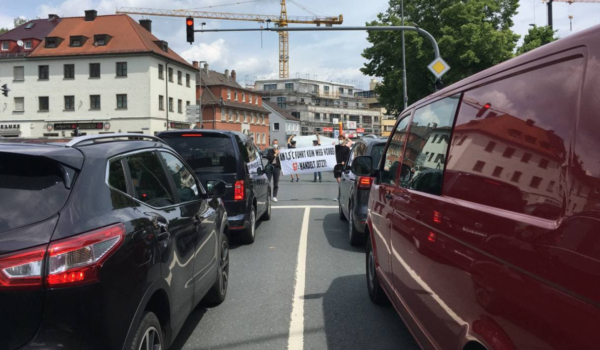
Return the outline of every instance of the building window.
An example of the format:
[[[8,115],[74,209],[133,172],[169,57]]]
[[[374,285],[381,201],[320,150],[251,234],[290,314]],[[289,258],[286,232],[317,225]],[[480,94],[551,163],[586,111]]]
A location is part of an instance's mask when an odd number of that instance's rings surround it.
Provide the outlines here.
[[[186,107],[190,106],[190,101],[186,101]]]
[[[64,96],[64,110],[69,111],[73,111],[74,109],[74,96]]]
[[[253,96],[250,94],[248,95],[249,101],[249,103],[252,104],[253,100]]]
[[[500,177],[503,170],[503,167],[496,166],[493,172],[492,176],[496,177]]]
[[[507,158],[511,158],[515,152],[516,150],[516,149],[509,147],[507,147],[504,152],[503,155],[503,157]]]
[[[221,121],[226,121],[227,119],[228,110],[226,109],[221,109]]]
[[[168,78],[169,82],[173,82],[173,68],[168,68]]]
[[[64,67],[64,79],[74,79],[75,75],[75,68],[74,64],[65,64]]]
[[[548,186],[547,189],[548,192],[553,192],[554,187],[555,185],[555,181],[550,181]]]
[[[465,136],[464,136],[458,140],[457,145],[460,145],[458,146],[462,145],[467,138],[466,134]]]
[[[178,113],[183,113],[183,104],[181,99],[178,99]]]
[[[100,63],[91,63],[89,66],[90,72],[89,70],[89,74],[90,78],[100,78],[101,70]]]
[[[159,110],[164,110],[164,97],[163,95],[159,95]]]
[[[320,120],[321,119],[320,114],[321,113],[315,113],[314,115],[314,119],[316,120]]]
[[[549,162],[547,159],[541,159],[539,163],[539,167],[543,169],[547,169]]]
[[[285,89],[288,90],[293,90],[294,88],[294,84],[292,83],[285,83]]]
[[[127,75],[127,62],[117,62],[116,65],[116,70],[117,74],[115,74],[119,77],[126,77]]]
[[[128,105],[127,104],[127,94],[117,94],[117,108],[120,109],[127,109]]]
[[[283,109],[286,109],[286,97],[277,97],[277,106]]]
[[[485,151],[491,153],[495,147],[496,146],[496,142],[490,141],[487,146],[486,145]]]
[[[49,98],[47,97],[39,97],[39,111],[48,111],[49,109]]]
[[[233,116],[233,112],[230,108],[228,111],[229,121],[232,122],[234,121]]]
[[[260,120],[260,124],[263,125],[265,124],[265,115],[263,114],[261,114]]]
[[[245,92],[244,94],[242,91],[242,102],[246,102]]]
[[[231,90],[229,89],[227,89],[227,100],[231,100]]]
[[[235,114],[236,118],[235,119],[236,122],[240,122],[240,116],[238,111],[236,111]]]
[[[255,105],[258,105],[259,103],[259,98],[260,97],[256,96],[255,101]]]
[[[522,133],[520,131],[513,129],[509,129],[508,131],[510,136],[517,138],[521,138],[520,137]]]
[[[278,131],[280,130],[279,123],[274,123],[273,126],[273,131]]]
[[[276,90],[277,88],[277,84],[266,84],[263,86],[263,90],[265,91]]]
[[[526,163],[528,163],[532,156],[532,154],[528,153],[524,153],[523,158],[522,156],[521,162]]]
[[[8,51],[10,47],[10,43],[8,42],[3,42],[2,45],[2,50],[4,51]]]
[[[168,104],[168,110],[171,112],[173,112],[173,98],[169,98],[168,102],[169,106]]]
[[[99,35],[94,35],[94,46],[105,46],[107,43],[107,37],[105,34],[101,34]]]
[[[159,64],[158,67],[158,75],[159,79],[164,80],[164,66],[161,64]]]
[[[178,85],[182,85],[182,73],[181,71],[177,71],[177,81]]]
[[[24,81],[24,67],[22,66],[18,66],[14,67],[14,81]]]
[[[535,188],[535,189],[539,188],[539,186],[542,180],[542,178],[535,176],[533,176],[530,183],[530,187]]]
[[[485,165],[485,162],[481,161],[477,161],[474,167],[473,166],[473,171],[480,172],[482,172]]]
[[[48,80],[49,78],[49,66],[47,65],[42,65],[38,66],[38,79],[41,80]]]
[[[101,108],[101,104],[100,95],[90,95],[90,109],[94,110],[98,110]]]
[[[32,41],[26,41],[24,44],[24,48],[28,50],[31,49],[32,49]]]
[[[57,42],[56,38],[51,38],[47,37],[45,40],[45,47],[48,48],[56,48],[57,46]]]
[[[81,47],[83,42],[83,38],[80,36],[71,36],[70,39],[70,46],[73,47]]]
[[[511,179],[512,182],[518,183],[522,174],[521,172],[517,171],[515,171],[512,176]]]
[[[186,87],[190,87],[190,83],[191,79],[190,74],[186,74]]]
[[[238,101],[238,94],[235,90],[234,93],[234,101]]]
[[[15,97],[14,100],[15,107],[15,111],[20,112],[24,111],[24,97]]]
[[[525,141],[531,144],[535,144],[536,140],[536,138],[532,136],[526,135],[525,137]]]

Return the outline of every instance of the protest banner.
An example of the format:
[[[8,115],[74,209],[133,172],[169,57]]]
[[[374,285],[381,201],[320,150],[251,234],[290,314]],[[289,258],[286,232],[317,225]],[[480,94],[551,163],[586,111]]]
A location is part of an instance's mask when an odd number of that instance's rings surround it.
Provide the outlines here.
[[[331,146],[322,146],[288,149],[284,149],[280,150],[279,158],[281,163],[282,171],[284,175],[297,174],[304,174],[313,173],[319,171],[332,171],[336,163],[335,148],[332,144]]]

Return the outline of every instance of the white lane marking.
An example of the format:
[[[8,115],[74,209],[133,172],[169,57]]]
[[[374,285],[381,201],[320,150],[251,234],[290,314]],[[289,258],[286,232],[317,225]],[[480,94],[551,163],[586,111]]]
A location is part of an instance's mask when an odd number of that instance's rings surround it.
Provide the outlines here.
[[[305,207],[301,231],[298,251],[297,266],[295,276],[295,287],[288,341],[288,350],[303,350],[304,342],[304,301],[303,297],[305,292],[306,263],[307,249],[307,239],[310,211],[310,207]]]
[[[315,205],[300,205],[298,206],[273,206],[270,208],[275,209],[299,209],[306,208],[319,209],[323,209],[338,208],[338,206]]]

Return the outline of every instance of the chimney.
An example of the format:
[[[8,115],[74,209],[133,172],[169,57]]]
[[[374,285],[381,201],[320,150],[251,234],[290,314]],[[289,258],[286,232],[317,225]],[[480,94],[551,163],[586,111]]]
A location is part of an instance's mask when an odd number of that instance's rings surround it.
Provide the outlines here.
[[[199,68],[199,63],[198,61],[194,61],[192,62],[193,66],[193,67],[198,68]]]
[[[227,80],[231,79],[230,78],[229,70],[227,68],[224,73]]]
[[[231,72],[231,77],[233,81],[236,81],[236,72],[237,71],[233,70]]]
[[[152,21],[149,19],[141,19],[139,22],[141,26],[149,32],[152,33]]]
[[[534,126],[535,123],[536,122],[531,119],[527,119],[526,122],[527,125],[531,127]]]
[[[96,19],[97,15],[97,11],[95,10],[86,10],[85,13],[85,21],[93,21]]]
[[[54,21],[54,20],[59,18],[60,17],[56,14],[49,14],[48,16],[48,20],[50,21]]]
[[[204,70],[207,76],[209,73],[209,65],[210,64],[206,63],[204,65]]]

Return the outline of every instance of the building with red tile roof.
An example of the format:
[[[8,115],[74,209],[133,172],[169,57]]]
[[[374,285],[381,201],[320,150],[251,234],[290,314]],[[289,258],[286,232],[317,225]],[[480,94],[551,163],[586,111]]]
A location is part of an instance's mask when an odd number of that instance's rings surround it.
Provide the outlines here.
[[[6,58],[23,57],[32,53],[50,32],[60,23],[61,19],[55,15],[49,15],[47,19],[38,19],[29,21],[11,30],[0,35],[0,58]],[[20,47],[19,43],[23,43]]]

